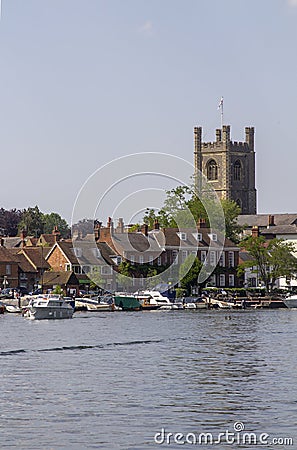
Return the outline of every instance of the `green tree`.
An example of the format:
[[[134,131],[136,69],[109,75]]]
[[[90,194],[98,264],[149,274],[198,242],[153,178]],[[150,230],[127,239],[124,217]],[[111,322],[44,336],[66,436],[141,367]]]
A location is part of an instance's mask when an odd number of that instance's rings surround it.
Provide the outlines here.
[[[266,292],[270,293],[273,289],[278,278],[282,277],[295,278],[297,271],[297,260],[292,253],[296,250],[294,244],[285,241],[281,239],[273,239],[267,242],[263,236],[256,237],[250,236],[241,242],[240,246],[246,250],[252,258],[238,266],[238,275],[243,275],[245,268],[257,267],[257,271],[260,279],[264,284]]]
[[[197,285],[198,281],[198,277],[202,267],[201,261],[194,255],[189,255],[187,259],[182,263],[179,269],[179,276],[181,280],[180,283],[180,287],[186,291],[189,296],[191,293],[191,288]]]
[[[225,233],[226,237],[236,242],[239,242],[239,233],[243,230],[237,223],[237,218],[241,211],[237,203],[231,200],[221,200],[221,209],[218,205],[218,201],[214,199],[212,195],[206,196],[202,199],[197,196],[192,188],[187,186],[179,186],[169,191],[165,191],[167,195],[162,208],[158,213],[153,209],[147,209],[143,219],[149,226],[151,230],[156,219],[159,222],[161,227],[189,227],[193,226],[193,220],[196,224],[200,218],[205,219],[209,227],[209,220],[208,213],[210,213],[212,218],[212,226]],[[225,224],[222,224],[222,210],[225,220]]]
[[[43,222],[44,226],[43,228],[43,232],[47,234],[51,234],[56,225],[60,233],[62,238],[68,238],[70,235],[70,228],[68,224],[65,219],[62,218],[59,214],[55,213],[52,213],[48,214],[43,214]]]
[[[39,235],[43,233],[44,228],[43,217],[43,213],[39,210],[38,206],[33,207],[29,207],[28,209],[24,209],[22,212],[22,218],[20,222],[18,227],[20,231],[24,229],[25,229],[28,235],[32,235],[41,236]]]
[[[96,267],[98,266],[94,267],[91,275],[90,276],[90,288],[91,290],[95,290],[99,288],[104,289],[106,281],[104,279],[101,274],[101,267]]]

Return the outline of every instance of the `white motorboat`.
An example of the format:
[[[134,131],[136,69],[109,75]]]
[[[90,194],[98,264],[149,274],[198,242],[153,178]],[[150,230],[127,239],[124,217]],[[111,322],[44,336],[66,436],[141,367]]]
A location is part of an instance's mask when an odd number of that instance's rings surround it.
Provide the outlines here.
[[[297,294],[293,295],[283,299],[283,303],[288,307],[286,308],[297,308]]]
[[[32,297],[28,305],[23,309],[23,313],[24,317],[31,319],[67,319],[72,318],[74,310],[70,304],[64,301],[62,297],[50,295],[39,295],[41,296]]]
[[[112,311],[114,310],[114,306],[113,304],[103,303],[99,303],[95,304],[91,303],[87,303],[86,305],[87,307],[87,311],[97,312],[104,311]]]
[[[6,303],[5,307],[7,312],[12,313],[21,313],[22,311],[22,309],[17,306],[13,305],[7,305]]]
[[[143,306],[143,309],[152,309],[168,310],[183,309],[183,307],[181,303],[173,303],[167,298],[169,297],[164,296],[158,291],[151,290],[147,290],[137,294],[136,297],[140,299],[147,298],[146,303],[142,302]],[[148,307],[144,308],[147,303]]]

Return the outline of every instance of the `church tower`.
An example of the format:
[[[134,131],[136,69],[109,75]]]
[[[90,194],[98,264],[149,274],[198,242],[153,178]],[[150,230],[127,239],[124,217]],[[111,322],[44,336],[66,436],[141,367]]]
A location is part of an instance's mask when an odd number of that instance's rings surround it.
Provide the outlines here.
[[[231,141],[229,125],[225,125],[220,129],[216,130],[216,142],[202,142],[202,127],[194,127],[194,155],[195,179],[198,187],[200,172],[204,174],[210,184],[216,192],[219,198],[233,200],[240,206],[242,214],[257,214],[257,204],[255,184],[255,162],[254,139],[254,127],[245,127],[245,142],[236,142]]]

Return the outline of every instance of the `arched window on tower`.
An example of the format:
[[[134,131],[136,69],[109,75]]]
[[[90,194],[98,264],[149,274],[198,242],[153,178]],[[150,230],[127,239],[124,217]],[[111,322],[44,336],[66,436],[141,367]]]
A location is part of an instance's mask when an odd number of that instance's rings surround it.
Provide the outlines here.
[[[242,166],[240,161],[238,160],[234,163],[233,168],[233,175],[234,181],[241,181],[242,179]]]
[[[219,179],[218,178],[218,168],[217,164],[215,160],[211,159],[207,164],[207,179],[211,181]]]

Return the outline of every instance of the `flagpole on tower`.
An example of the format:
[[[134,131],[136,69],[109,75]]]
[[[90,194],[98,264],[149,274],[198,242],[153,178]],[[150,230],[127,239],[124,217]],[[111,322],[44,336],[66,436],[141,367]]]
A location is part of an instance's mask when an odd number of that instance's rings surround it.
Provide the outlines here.
[[[224,103],[224,99],[225,98],[221,97],[218,107],[219,110],[220,108],[221,112],[221,130],[223,127],[223,116],[224,112],[223,109]]]

